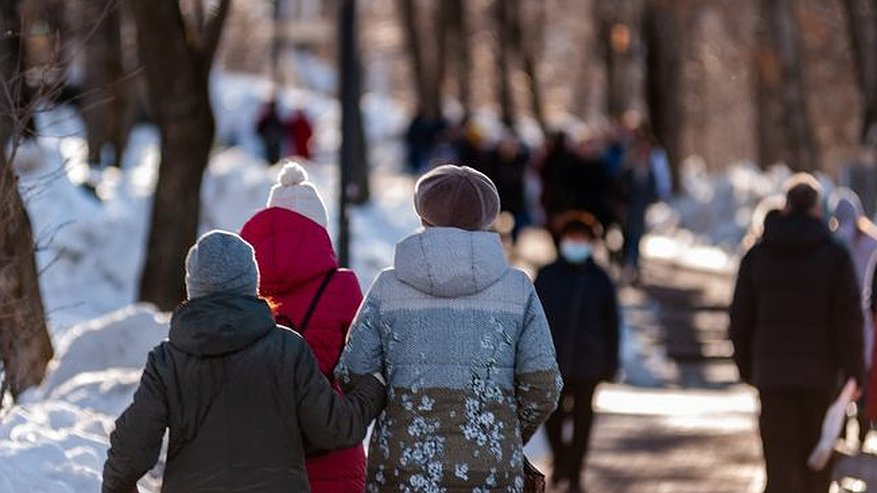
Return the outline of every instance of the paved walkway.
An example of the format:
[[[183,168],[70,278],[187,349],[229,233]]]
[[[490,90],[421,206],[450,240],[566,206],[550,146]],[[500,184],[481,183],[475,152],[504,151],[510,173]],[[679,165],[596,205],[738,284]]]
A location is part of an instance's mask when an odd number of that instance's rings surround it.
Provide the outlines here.
[[[594,427],[591,450],[583,482],[590,492],[641,493],[758,493],[763,486],[763,473],[760,465],[761,455],[756,432],[754,395],[747,389],[696,391],[660,389],[648,390],[620,385],[606,385],[597,396],[598,415]],[[536,436],[527,453],[543,471],[550,475],[551,467],[544,436]],[[549,492],[563,492],[562,487]]]

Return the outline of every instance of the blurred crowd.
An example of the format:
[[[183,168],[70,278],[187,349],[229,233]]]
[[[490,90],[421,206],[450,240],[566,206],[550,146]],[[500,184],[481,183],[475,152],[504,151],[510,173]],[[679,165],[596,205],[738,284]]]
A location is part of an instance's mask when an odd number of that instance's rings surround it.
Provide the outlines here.
[[[513,244],[517,242],[522,229],[529,226],[545,227],[558,242],[561,218],[570,211],[586,212],[596,217],[603,235],[620,230],[625,240],[613,250],[613,260],[624,267],[627,280],[636,280],[639,272],[639,243],[646,230],[645,218],[648,207],[656,201],[669,199],[673,189],[670,165],[667,155],[647,124],[629,124],[614,122],[599,129],[587,129],[576,133],[560,130],[548,135],[541,145],[531,147],[515,134],[507,131],[495,139],[488,139],[483,129],[473,120],[454,122],[417,115],[412,120],[405,136],[408,170],[415,175],[439,165],[450,162],[475,168],[491,178],[499,190],[502,210],[511,226],[507,228]]]

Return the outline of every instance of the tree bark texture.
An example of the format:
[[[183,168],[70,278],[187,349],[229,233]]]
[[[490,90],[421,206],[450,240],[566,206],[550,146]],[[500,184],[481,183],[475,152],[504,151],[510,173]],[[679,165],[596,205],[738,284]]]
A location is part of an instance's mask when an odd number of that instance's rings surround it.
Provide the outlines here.
[[[682,132],[685,125],[685,115],[683,85],[684,59],[687,48],[686,29],[686,9],[671,1],[663,0],[655,0],[647,3],[645,12],[643,30],[646,46],[646,96],[649,112],[649,119],[653,131],[657,139],[666,150],[674,178],[674,185],[678,187],[679,165],[683,158]]]
[[[514,0],[514,5],[512,37],[521,60],[522,68],[528,80],[528,85],[530,94],[531,112],[544,134],[547,135],[549,131],[545,114],[545,108],[538,60],[543,47],[544,27],[547,21],[547,14],[544,2],[539,2],[532,5],[538,10],[531,16],[525,11],[523,0]],[[529,24],[524,20],[530,20]]]
[[[514,39],[512,20],[512,0],[496,0],[494,10],[498,35],[497,58],[497,97],[502,123],[508,129],[513,129],[516,123],[517,118],[511,78],[511,50]]]
[[[53,356],[51,341],[48,333],[38,280],[34,243],[30,221],[18,189],[16,176],[7,153],[7,144],[12,142],[13,147],[26,127],[16,115],[20,116],[23,109],[16,106],[19,101],[14,95],[21,94],[21,87],[24,83],[21,43],[21,24],[16,0],[0,0],[0,41],[0,224],[4,225],[0,233],[0,360],[3,364],[0,379],[0,403],[7,388],[16,400],[24,390],[41,382],[45,374],[46,366]]]
[[[610,117],[619,119],[632,108],[636,94],[633,73],[634,65],[637,61],[636,52],[639,44],[635,38],[638,34],[635,20],[636,4],[630,0],[598,0],[595,12],[597,19],[597,30],[600,41],[600,49],[606,69],[607,112]]]
[[[427,46],[431,46],[426,36],[420,34],[431,31],[420,23],[420,13],[417,7],[420,2],[416,0],[397,0],[400,17],[405,33],[407,49],[411,62],[411,66],[415,84],[418,112],[429,118],[438,118],[441,113],[440,91],[441,83],[438,79],[438,70],[437,57],[426,57]],[[435,36],[436,40],[440,35],[440,31],[436,31]],[[431,52],[437,53],[438,49]]]
[[[844,0],[848,18],[852,49],[858,73],[859,82],[864,99],[864,111],[861,138],[863,143],[867,143],[870,134],[872,139],[877,139],[877,0]],[[871,142],[872,145],[877,145],[877,142]]]
[[[177,0],[130,0],[137,21],[138,51],[145,70],[150,104],[161,136],[161,159],[152,212],[146,258],[140,288],[140,299],[157,305],[160,309],[169,310],[185,299],[185,259],[188,249],[196,241],[200,211],[200,193],[203,174],[207,166],[215,131],[215,122],[209,98],[209,72],[229,6],[229,0],[223,0],[203,29],[201,35],[193,38],[184,21]]]
[[[90,164],[103,164],[102,152],[108,145],[112,152],[113,158],[109,164],[120,168],[132,119],[128,103],[129,87],[125,72],[122,37],[122,5],[113,0],[96,1],[92,0],[79,5],[87,9],[88,15],[81,15],[83,23],[77,30],[84,42],[85,59],[82,115],[85,124],[89,151],[88,158]]]
[[[472,112],[472,94],[471,85],[472,63],[472,52],[467,7],[462,0],[441,0],[448,10],[446,18],[447,24],[445,31],[448,40],[451,45],[454,56],[454,67],[456,79],[457,96],[463,112],[464,119],[469,117]]]
[[[800,171],[815,171],[819,166],[819,154],[808,112],[806,93],[802,78],[802,63],[804,62],[799,44],[797,23],[795,19],[793,5],[790,0],[762,0],[762,34],[766,38],[759,56],[759,69],[763,83],[768,86],[759,91],[759,103],[770,105],[775,104],[768,99],[779,97],[782,110],[781,128],[784,134],[783,155],[787,156],[786,162],[793,169]],[[759,122],[760,130],[765,130],[764,126],[773,123]]]

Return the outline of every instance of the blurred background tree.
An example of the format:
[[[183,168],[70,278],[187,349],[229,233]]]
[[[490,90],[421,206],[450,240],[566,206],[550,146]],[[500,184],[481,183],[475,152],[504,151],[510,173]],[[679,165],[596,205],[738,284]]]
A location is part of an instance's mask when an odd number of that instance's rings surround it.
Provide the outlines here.
[[[139,59],[143,63],[151,110],[161,137],[161,159],[152,215],[146,258],[140,288],[140,300],[152,302],[164,310],[170,310],[186,298],[183,266],[188,248],[195,242],[198,231],[201,182],[214,141],[215,123],[209,93],[209,74],[230,7],[230,0],[219,0],[208,12],[202,0],[194,0],[191,4],[191,15],[187,17],[179,0],[132,0],[130,4],[136,23]]]
[[[18,0],[0,0],[0,223],[3,227],[0,231],[0,407],[8,390],[16,400],[24,390],[41,382],[53,351],[46,324],[35,259],[35,245],[30,221],[19,191],[17,174],[13,167],[15,152],[23,141],[34,137],[32,120],[36,109],[34,104],[43,88],[39,86],[29,86],[25,83],[26,49],[22,39],[27,24],[21,22]]]

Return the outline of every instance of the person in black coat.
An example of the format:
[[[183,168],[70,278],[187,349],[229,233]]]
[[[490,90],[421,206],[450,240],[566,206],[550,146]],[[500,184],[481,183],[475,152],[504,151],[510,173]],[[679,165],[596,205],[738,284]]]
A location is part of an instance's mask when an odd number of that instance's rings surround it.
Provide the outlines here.
[[[828,229],[821,221],[821,186],[811,175],[794,176],[788,187],[785,211],[767,218],[762,239],[742,258],[730,314],[730,334],[735,350],[734,358],[742,380],[758,388],[761,402],[760,428],[767,473],[766,493],[811,492],[825,493],[829,489],[831,468],[818,472],[810,471],[806,465],[808,456],[820,438],[822,419],[844,381],[852,377],[862,387],[864,372],[861,296],[852,260],[844,247],[833,240]]]
[[[189,300],[174,311],[168,340],[151,351],[133,402],[116,422],[103,472],[102,493],[136,493],[136,482],[157,463],[166,429],[170,431],[162,489],[163,493],[234,492],[261,493],[310,492],[304,463],[305,453],[354,446],[363,440],[368,424],[382,409],[386,392],[379,376],[368,376],[345,398],[337,394],[320,371],[308,345],[294,331],[276,325],[268,303],[257,297],[258,273],[252,247],[235,234],[213,231],[200,239],[187,256],[187,286]]]
[[[559,407],[546,423],[546,429],[555,464],[552,480],[555,484],[562,480],[569,480],[571,491],[580,491],[580,474],[587,454],[593,417],[592,398],[599,383],[613,379],[619,367],[620,321],[615,287],[609,276],[594,260],[592,254],[594,245],[600,236],[599,224],[591,214],[580,212],[571,212],[566,215],[559,232],[560,254],[558,260],[540,270],[535,281],[535,286],[549,323],[564,384]],[[574,422],[574,431],[572,441],[563,441],[563,428],[568,419]]]

